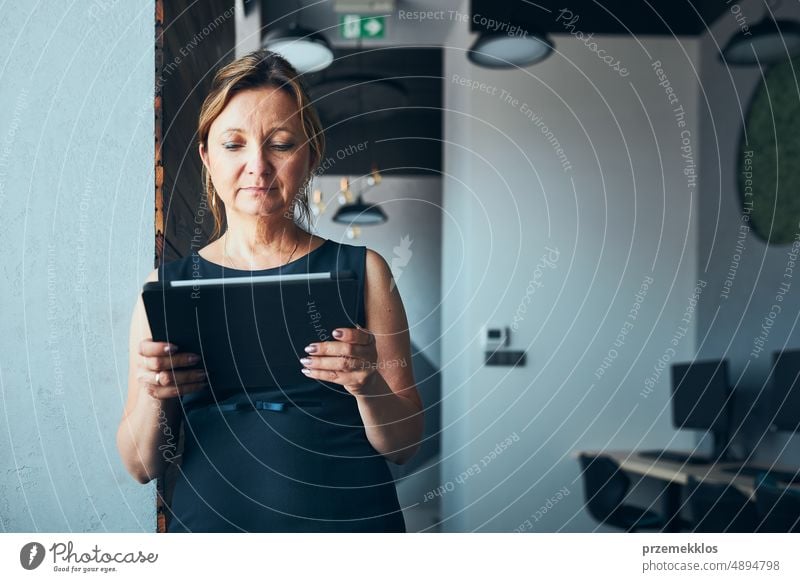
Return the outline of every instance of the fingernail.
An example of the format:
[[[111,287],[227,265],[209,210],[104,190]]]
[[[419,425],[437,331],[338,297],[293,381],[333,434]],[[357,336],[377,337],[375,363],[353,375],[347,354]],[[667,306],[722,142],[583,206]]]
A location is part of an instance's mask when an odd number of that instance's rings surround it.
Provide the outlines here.
[[[317,346],[313,344],[310,345],[305,347],[305,351],[308,353],[315,353],[317,349]]]
[[[312,372],[309,369],[303,368],[302,367],[301,371],[303,374],[308,375]]]
[[[173,344],[168,344],[168,345],[164,347],[164,352],[168,354],[177,351],[177,347]]]
[[[300,362],[305,365],[310,365],[312,361],[311,358],[305,357],[300,359]]]
[[[333,337],[338,338],[342,337],[343,333],[342,331],[337,329],[332,332]]]
[[[200,360],[200,356],[195,354],[193,354],[188,357],[189,362],[193,364],[199,362]]]

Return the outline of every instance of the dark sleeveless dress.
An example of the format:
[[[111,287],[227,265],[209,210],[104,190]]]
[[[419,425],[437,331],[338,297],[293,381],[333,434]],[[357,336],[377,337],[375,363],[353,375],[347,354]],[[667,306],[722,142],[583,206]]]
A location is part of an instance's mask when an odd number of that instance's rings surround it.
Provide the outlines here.
[[[243,391],[219,400],[208,389],[180,397],[185,436],[183,453],[170,507],[167,508],[168,532],[406,532],[406,527],[387,462],[369,443],[355,398],[342,385],[310,379],[302,384]],[[253,274],[282,274],[352,270],[359,278],[358,324],[366,327],[363,295],[366,248],[327,240],[310,253],[283,266],[254,272],[227,268],[208,261],[195,252],[185,258],[165,264],[159,270],[160,280],[249,276]]]

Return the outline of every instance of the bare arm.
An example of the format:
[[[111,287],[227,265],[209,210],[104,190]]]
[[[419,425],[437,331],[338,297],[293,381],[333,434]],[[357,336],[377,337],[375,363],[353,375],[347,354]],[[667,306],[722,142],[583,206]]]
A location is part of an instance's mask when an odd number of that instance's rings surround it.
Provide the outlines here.
[[[369,384],[356,397],[368,438],[373,447],[391,461],[400,464],[407,462],[418,451],[424,428],[423,405],[415,383],[411,361],[410,339],[406,314],[397,287],[392,285],[392,275],[387,263],[378,253],[368,250],[365,300],[366,326],[374,335],[378,356],[376,373],[371,376]]]
[[[180,410],[175,383],[180,381],[181,391],[189,391],[200,388],[205,384],[197,378],[197,370],[176,370],[191,364],[189,357],[193,354],[181,354],[171,355],[164,350],[169,344],[151,341],[151,332],[140,293],[133,313],[129,338],[129,359],[128,396],[116,437],[118,451],[127,470],[138,481],[144,484],[157,477],[174,457],[177,447]],[[146,281],[157,281],[157,271],[153,271]]]

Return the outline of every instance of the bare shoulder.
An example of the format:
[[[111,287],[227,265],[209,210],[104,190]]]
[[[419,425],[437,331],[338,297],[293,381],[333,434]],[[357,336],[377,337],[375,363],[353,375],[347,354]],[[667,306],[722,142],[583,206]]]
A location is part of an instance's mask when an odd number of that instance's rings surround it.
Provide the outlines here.
[[[376,325],[380,327],[387,326],[392,328],[396,331],[406,326],[404,307],[390,268],[384,257],[379,253],[367,247],[366,255],[365,278],[365,292],[367,319],[372,320],[371,325]]]
[[[375,285],[379,285],[386,284],[385,289],[389,289],[390,283],[392,279],[392,274],[389,266],[387,262],[381,254],[367,247],[366,252],[366,275],[367,281],[370,286]],[[395,288],[395,286],[390,287]]]

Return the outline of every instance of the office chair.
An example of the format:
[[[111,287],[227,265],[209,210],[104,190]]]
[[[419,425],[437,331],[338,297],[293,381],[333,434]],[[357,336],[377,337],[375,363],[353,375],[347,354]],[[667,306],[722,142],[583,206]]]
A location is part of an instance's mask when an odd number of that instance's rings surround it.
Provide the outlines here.
[[[600,523],[630,532],[647,529],[662,530],[666,522],[661,516],[649,510],[622,503],[630,488],[630,479],[619,467],[615,461],[606,456],[581,454],[579,458],[583,473],[586,504],[590,515]]]
[[[699,480],[689,474],[687,489],[687,495],[693,516],[693,526],[691,531],[709,533],[753,533],[758,531],[759,519],[755,504],[745,495],[737,490],[732,484],[724,483],[713,483]]]
[[[800,492],[777,485],[776,481],[766,473],[756,476],[756,504],[760,525],[759,532],[782,533],[800,533]]]

